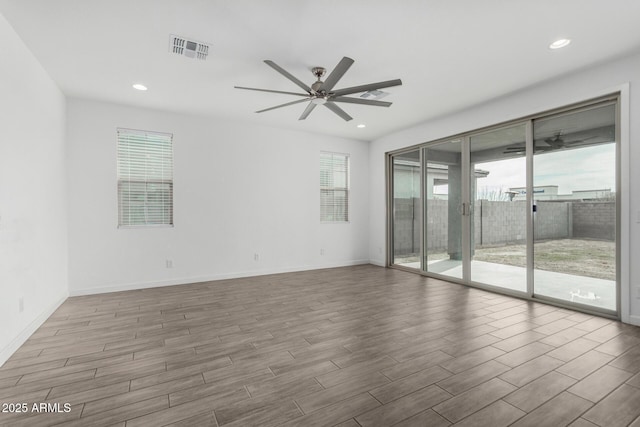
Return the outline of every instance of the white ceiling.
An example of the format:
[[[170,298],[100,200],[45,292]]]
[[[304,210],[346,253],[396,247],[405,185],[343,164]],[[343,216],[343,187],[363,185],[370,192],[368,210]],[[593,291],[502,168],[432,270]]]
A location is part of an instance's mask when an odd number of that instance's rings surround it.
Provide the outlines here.
[[[332,135],[371,140],[398,129],[473,105],[521,88],[640,49],[640,0],[323,0],[0,0],[0,10],[66,95],[200,115],[208,115]],[[386,89],[393,104],[390,108],[340,104],[355,119],[347,123],[325,108],[316,108],[306,121],[297,121],[306,104],[300,104],[259,114],[254,111],[298,99],[292,96],[233,89],[234,85],[298,92],[299,88],[262,62],[269,58],[309,85],[314,81],[310,67],[323,66],[330,71],[344,55],[356,60],[335,89],[397,78],[403,80],[403,86]],[[169,34],[175,34],[212,44],[209,57],[205,62],[169,54]],[[555,51],[548,49],[549,43],[560,37],[572,38],[571,46]],[[150,87],[145,93],[134,90],[130,85],[139,82]],[[367,128],[355,128],[363,122]]]

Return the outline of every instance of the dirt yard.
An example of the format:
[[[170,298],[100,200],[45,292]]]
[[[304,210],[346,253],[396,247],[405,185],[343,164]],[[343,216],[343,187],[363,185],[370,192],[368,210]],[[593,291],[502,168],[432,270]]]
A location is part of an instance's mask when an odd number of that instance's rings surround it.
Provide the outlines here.
[[[536,269],[551,271],[609,280],[616,280],[615,251],[615,242],[591,240],[565,239],[536,242],[534,246],[534,261]],[[526,245],[509,245],[507,246],[476,248],[474,260],[524,267],[526,266]]]
[[[535,268],[543,270],[616,281],[616,269],[615,260],[615,242],[592,240],[568,239],[537,241],[534,246],[534,258]],[[490,247],[477,247],[473,258],[474,260],[513,266],[526,267],[526,245],[509,245]],[[395,263],[398,264],[419,262],[419,255],[408,256],[396,258]],[[448,258],[447,252],[435,252],[428,254],[429,262]]]

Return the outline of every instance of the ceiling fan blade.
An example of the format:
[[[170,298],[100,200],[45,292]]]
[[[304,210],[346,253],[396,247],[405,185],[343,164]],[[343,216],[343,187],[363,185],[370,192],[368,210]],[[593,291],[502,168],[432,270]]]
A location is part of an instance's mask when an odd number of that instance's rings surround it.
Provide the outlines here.
[[[308,96],[310,95],[305,93],[305,94],[290,92],[284,91],[272,90],[256,88],[242,87],[238,86],[234,86],[234,88],[239,89],[249,90],[266,92],[284,94],[309,97]]]
[[[271,67],[277,71],[291,81],[306,91],[306,92],[311,93],[312,89],[304,83],[292,75],[281,67],[270,60],[265,60],[264,62]]]
[[[348,88],[340,89],[332,92],[333,95],[338,96],[346,95],[355,93],[364,92],[390,87],[402,85],[401,79],[392,80],[375,83],[356,86]]]
[[[392,105],[392,103],[383,101],[371,100],[359,98],[352,98],[346,97],[339,96],[335,97],[331,97],[330,100],[334,102],[340,102],[358,104],[368,105],[375,106],[388,107]]]
[[[316,106],[317,104],[314,103],[310,101],[308,105],[302,114],[299,118],[299,120],[305,120],[307,117],[313,110]]]
[[[343,110],[335,104],[333,102],[329,101],[324,104],[323,105],[345,120],[345,121],[349,121],[353,118],[350,116]]]
[[[261,110],[257,111],[256,112],[256,113],[260,113],[275,109],[292,105],[303,102],[307,102],[309,100],[305,99],[302,99],[298,100],[279,105]]]
[[[354,62],[354,60],[347,57],[343,57],[342,59],[326,79],[320,88],[321,90],[330,91],[335,85],[342,77],[351,66]]]

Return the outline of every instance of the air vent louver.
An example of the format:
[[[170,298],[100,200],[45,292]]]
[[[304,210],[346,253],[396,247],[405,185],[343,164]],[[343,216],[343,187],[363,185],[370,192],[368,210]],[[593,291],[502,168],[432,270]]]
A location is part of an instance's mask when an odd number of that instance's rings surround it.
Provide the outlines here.
[[[360,99],[361,98],[365,99],[378,100],[385,97],[390,94],[389,93],[379,90],[372,90],[364,93],[360,95]]]
[[[206,60],[209,50],[209,45],[196,41],[187,39],[187,38],[171,34],[170,39],[169,51],[174,54],[185,56],[191,58],[202,60]]]

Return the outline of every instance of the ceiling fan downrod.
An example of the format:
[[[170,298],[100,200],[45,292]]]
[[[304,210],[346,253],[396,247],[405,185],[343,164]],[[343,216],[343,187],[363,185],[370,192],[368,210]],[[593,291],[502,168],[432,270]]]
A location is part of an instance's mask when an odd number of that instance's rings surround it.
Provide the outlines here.
[[[323,83],[321,79],[325,74],[326,73],[326,69],[322,67],[313,67],[312,70],[313,75],[317,78],[317,81],[311,85],[311,89],[312,89],[314,95],[319,94],[323,96],[325,95],[324,91],[321,91],[320,88],[322,87]]]

